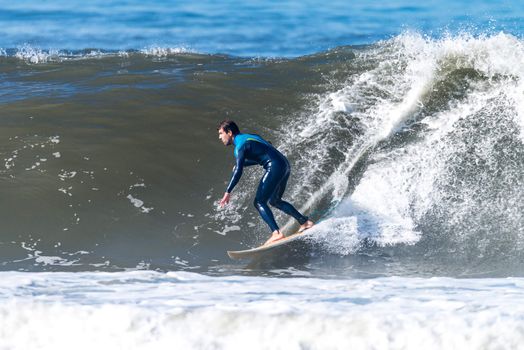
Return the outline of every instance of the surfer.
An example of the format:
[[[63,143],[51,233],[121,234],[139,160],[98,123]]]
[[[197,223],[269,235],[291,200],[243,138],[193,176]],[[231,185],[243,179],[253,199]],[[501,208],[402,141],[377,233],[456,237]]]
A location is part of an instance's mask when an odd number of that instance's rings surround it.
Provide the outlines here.
[[[291,204],[282,199],[290,174],[290,165],[286,157],[260,136],[255,134],[242,134],[234,121],[224,120],[217,127],[219,138],[225,146],[235,145],[234,153],[236,158],[236,164],[228,186],[224,195],[220,202],[221,207],[230,202],[231,192],[241,178],[244,166],[260,165],[264,167],[265,173],[261,180],[256,193],[254,204],[263,219],[268,225],[272,232],[271,237],[266,241],[265,245],[276,241],[285,238],[279,229],[268,203],[296,219],[301,224],[298,232],[302,232],[312,227],[314,223],[295,209]]]

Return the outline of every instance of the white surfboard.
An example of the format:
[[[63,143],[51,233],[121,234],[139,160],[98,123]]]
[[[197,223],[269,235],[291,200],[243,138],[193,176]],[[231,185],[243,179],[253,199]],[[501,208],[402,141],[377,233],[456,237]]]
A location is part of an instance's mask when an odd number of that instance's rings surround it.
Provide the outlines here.
[[[296,233],[270,244],[257,247],[245,250],[235,251],[227,251],[228,256],[233,259],[237,259],[250,258],[255,256],[261,253],[269,251],[277,247],[288,244],[291,242],[304,238],[310,235],[312,231],[308,229],[308,230],[300,233]]]

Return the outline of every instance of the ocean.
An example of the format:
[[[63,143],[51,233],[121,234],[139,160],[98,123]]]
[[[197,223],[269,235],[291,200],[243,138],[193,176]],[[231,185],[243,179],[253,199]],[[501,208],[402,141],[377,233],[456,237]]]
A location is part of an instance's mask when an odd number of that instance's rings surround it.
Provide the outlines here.
[[[28,1],[0,2],[0,349],[231,349],[247,347],[261,349],[518,349],[524,340],[524,40],[524,5],[520,2],[417,2],[315,1],[151,1]],[[217,205],[228,183],[234,163],[233,149],[220,143],[215,127],[225,118],[236,120],[242,131],[260,134],[287,156],[293,170],[284,197],[317,223],[307,238],[253,261],[230,260],[225,251],[244,249],[262,244],[271,234],[252,204],[263,169],[247,168],[225,209]],[[285,233],[293,232],[298,224],[275,209],[276,218]]]

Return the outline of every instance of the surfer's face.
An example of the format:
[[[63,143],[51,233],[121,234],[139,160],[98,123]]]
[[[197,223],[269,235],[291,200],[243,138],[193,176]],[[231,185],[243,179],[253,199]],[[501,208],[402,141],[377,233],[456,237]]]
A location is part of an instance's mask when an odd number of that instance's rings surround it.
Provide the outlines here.
[[[231,131],[230,131],[226,133],[223,129],[224,128],[220,128],[218,132],[219,136],[219,138],[225,146],[231,145],[233,141],[233,135]]]

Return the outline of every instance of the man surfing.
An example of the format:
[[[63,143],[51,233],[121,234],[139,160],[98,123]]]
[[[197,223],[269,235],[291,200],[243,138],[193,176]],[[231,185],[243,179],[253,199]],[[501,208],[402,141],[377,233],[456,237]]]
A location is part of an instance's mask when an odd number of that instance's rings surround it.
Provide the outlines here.
[[[314,223],[295,209],[291,204],[282,199],[290,174],[290,165],[286,157],[268,142],[258,135],[252,134],[242,134],[234,121],[224,120],[217,127],[219,138],[225,146],[235,145],[234,153],[236,158],[236,165],[225,193],[220,202],[221,207],[230,202],[231,192],[241,178],[244,166],[259,165],[264,166],[265,172],[258,187],[254,203],[255,207],[273,232],[271,236],[264,245],[272,243],[286,237],[280,231],[268,203],[296,219],[300,223],[299,233],[312,227]]]

